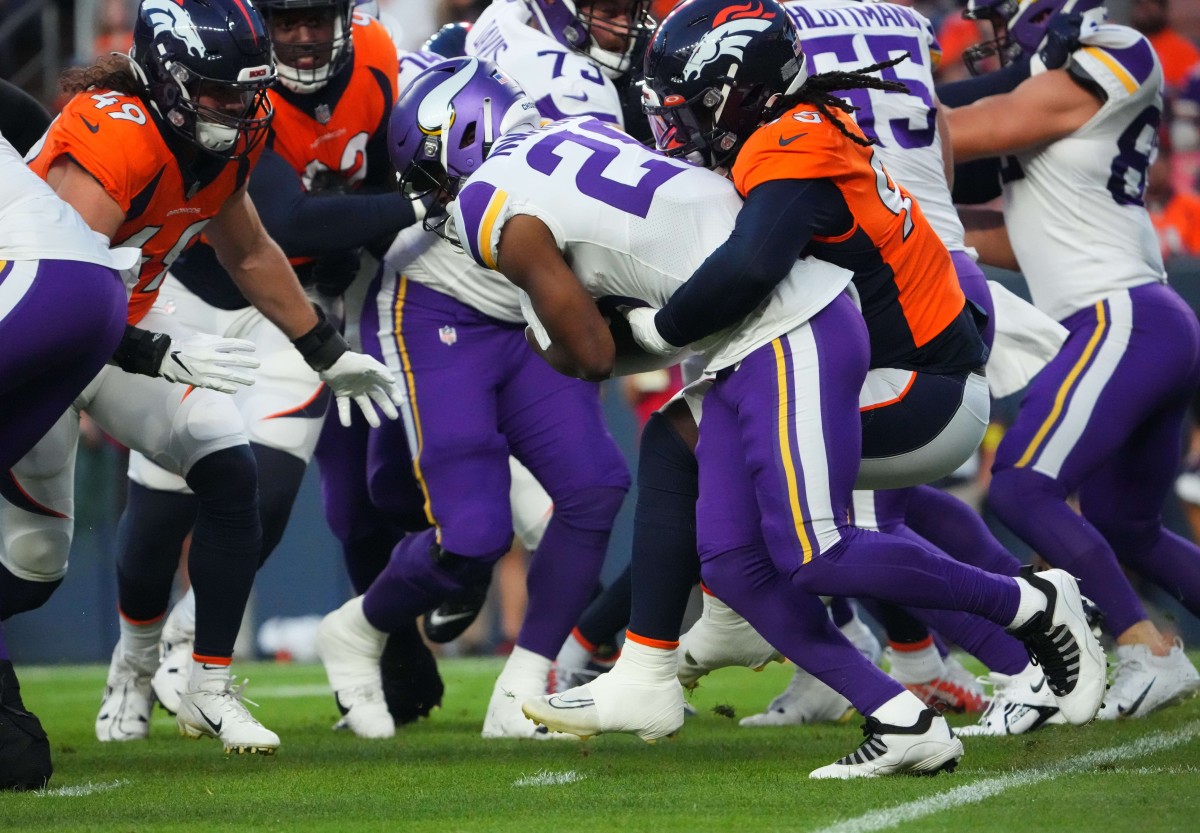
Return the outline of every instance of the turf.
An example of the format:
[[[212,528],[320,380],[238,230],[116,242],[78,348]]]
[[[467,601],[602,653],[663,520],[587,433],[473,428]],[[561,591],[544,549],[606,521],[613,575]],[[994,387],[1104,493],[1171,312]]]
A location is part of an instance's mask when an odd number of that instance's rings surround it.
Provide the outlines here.
[[[157,710],[149,742],[99,744],[91,731],[105,670],[95,667],[20,668],[26,703],[40,715],[53,743],[56,771],[48,791],[0,795],[0,831],[417,831],[422,833],[582,831],[867,831],[1128,832],[1200,831],[1200,699],[1173,707],[1141,720],[1074,728],[1056,727],[1014,739],[967,738],[967,753],[957,771],[934,778],[895,778],[845,783],[808,781],[807,772],[850,751],[861,740],[856,721],[846,725],[750,731],[723,714],[747,715],[760,709],[789,680],[790,668],[774,666],[759,675],[733,668],[711,676],[691,699],[698,712],[677,737],[651,746],[629,736],[604,736],[585,742],[483,741],[478,732],[498,660],[455,660],[443,662],[447,707],[389,741],[369,742],[329,730],[336,717],[320,666],[248,664],[237,667],[254,682],[247,693],[263,705],[255,712],[284,741],[276,757],[228,757],[214,740],[189,741],[177,736],[172,718]],[[905,822],[905,805],[928,813]]]

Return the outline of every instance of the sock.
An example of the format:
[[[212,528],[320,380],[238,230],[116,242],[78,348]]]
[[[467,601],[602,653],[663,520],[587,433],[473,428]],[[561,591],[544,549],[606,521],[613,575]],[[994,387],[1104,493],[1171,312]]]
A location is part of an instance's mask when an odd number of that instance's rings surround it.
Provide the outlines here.
[[[595,648],[592,644],[584,641],[577,627],[568,637],[560,649],[555,661],[560,668],[573,669],[582,669],[586,667]]]
[[[165,620],[161,616],[148,622],[140,622],[129,619],[123,612],[119,617],[120,637],[123,652],[137,668],[151,670],[157,667],[159,658],[159,644]]]
[[[1016,583],[1020,592],[1020,599],[1016,615],[1006,627],[1010,630],[1016,629],[1025,624],[1035,615],[1047,609],[1048,601],[1045,595],[1023,579],[1017,577]]]
[[[552,659],[538,654],[516,645],[508,658],[497,682],[509,683],[513,680],[538,680],[545,681],[552,665]]]
[[[908,691],[896,695],[884,703],[869,715],[887,725],[906,727],[911,726],[916,723],[920,715],[927,707],[922,701]]]
[[[942,676],[945,670],[944,661],[930,636],[921,643],[893,643],[889,640],[891,675],[903,684],[916,684],[925,683]]]
[[[600,645],[616,643],[617,636],[627,625],[629,621],[632,596],[632,565],[628,565],[626,569],[589,604],[579,619],[575,632],[593,645],[592,652]]]
[[[628,632],[624,647],[614,669],[621,668],[622,676],[652,683],[664,683],[675,679],[678,663],[676,652],[678,642],[672,643],[646,639],[632,632]]]
[[[175,604],[166,619],[166,623],[163,629],[163,640],[172,643],[194,641],[195,635],[196,605],[194,589],[190,587],[187,591]]]
[[[190,671],[188,689],[190,691],[224,689],[230,681],[230,670],[231,658],[211,657],[199,657],[193,654],[193,660]]]

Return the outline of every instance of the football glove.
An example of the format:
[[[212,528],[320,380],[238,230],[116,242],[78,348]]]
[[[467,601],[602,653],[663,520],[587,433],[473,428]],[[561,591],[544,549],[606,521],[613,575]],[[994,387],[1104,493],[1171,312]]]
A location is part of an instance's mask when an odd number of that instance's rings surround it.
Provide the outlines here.
[[[639,347],[651,354],[664,356],[677,354],[681,348],[672,345],[663,339],[658,330],[654,320],[658,309],[643,307],[631,308],[625,307],[620,310],[629,323],[635,341]]]
[[[249,371],[260,367],[260,362],[247,354],[255,352],[255,343],[246,340],[220,337],[205,333],[196,333],[181,339],[172,339],[156,374],[170,381],[232,394],[241,387],[254,384],[254,377]]]
[[[329,386],[336,399],[339,419],[343,427],[350,427],[352,419],[351,404],[356,404],[371,427],[380,427],[381,421],[376,409],[394,421],[399,415],[397,406],[404,404],[406,398],[401,388],[397,385],[393,374],[386,366],[369,356],[348,350],[340,355],[329,367],[319,372],[320,378]]]

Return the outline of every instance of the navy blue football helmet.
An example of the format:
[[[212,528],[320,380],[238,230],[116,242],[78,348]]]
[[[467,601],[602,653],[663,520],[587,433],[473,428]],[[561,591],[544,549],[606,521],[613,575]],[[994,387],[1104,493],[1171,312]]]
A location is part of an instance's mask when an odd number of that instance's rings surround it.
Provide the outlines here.
[[[650,118],[657,146],[669,155],[682,156],[710,168],[731,165],[742,145],[757,127],[780,114],[788,96],[798,92],[810,75],[795,26],[782,6],[774,0],[688,0],[673,10],[658,27],[646,55],[642,108]]]
[[[247,155],[264,137],[273,114],[265,92],[275,80],[270,44],[263,21],[248,0],[143,0],[139,5],[130,58],[145,87],[148,104],[166,124],[185,140],[204,151],[230,160]]]
[[[279,82],[293,92],[303,94],[315,92],[323,87],[349,65],[353,56],[352,31],[352,17],[355,6],[354,0],[252,0],[268,24],[275,33],[282,13],[303,12],[324,16],[327,24],[332,24],[332,35],[330,40],[285,44],[281,42],[275,44],[273,53]],[[297,67],[297,63],[311,63],[315,59],[319,66]]]

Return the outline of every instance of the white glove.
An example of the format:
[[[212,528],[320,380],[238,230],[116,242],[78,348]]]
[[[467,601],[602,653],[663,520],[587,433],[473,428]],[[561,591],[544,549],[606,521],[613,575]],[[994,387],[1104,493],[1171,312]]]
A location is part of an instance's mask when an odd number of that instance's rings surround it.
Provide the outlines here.
[[[181,339],[173,338],[158,370],[158,375],[170,381],[232,394],[238,390],[238,386],[251,386],[254,382],[254,376],[246,371],[258,368],[261,362],[245,354],[253,353],[256,348],[253,342],[241,339],[225,338],[205,333],[196,333]]]
[[[356,403],[371,427],[379,427],[381,423],[375,407],[390,419],[395,420],[399,415],[397,406],[404,404],[406,398],[402,389],[397,385],[392,371],[370,356],[347,350],[331,366],[319,373],[320,377],[330,388],[336,397],[339,419],[344,427],[351,427],[351,400]]]
[[[665,356],[677,354],[681,349],[664,340],[657,329],[654,319],[658,309],[644,307],[622,308],[621,312],[629,322],[634,339],[640,348],[651,354]]]

